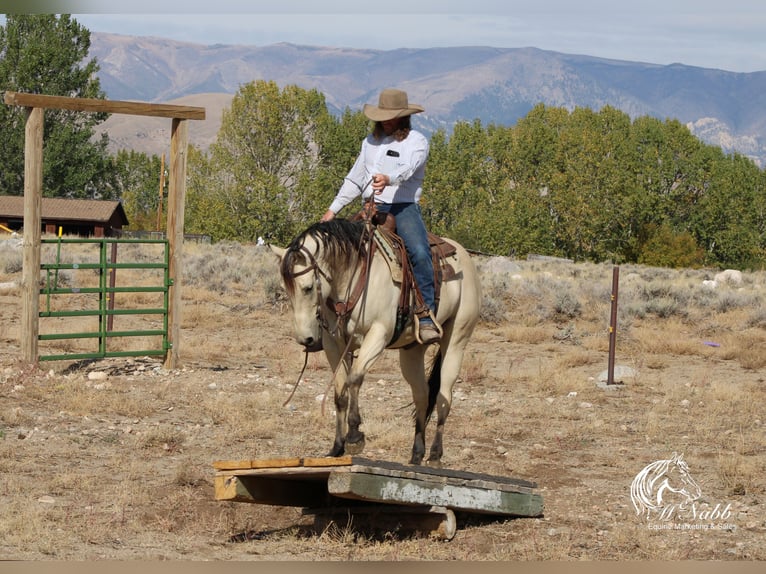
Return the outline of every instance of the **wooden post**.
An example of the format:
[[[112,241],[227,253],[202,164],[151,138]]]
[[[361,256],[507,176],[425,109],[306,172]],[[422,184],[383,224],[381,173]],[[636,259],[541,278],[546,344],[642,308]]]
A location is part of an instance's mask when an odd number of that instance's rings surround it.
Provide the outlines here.
[[[169,276],[171,283],[169,290],[168,317],[168,342],[170,347],[166,352],[165,367],[169,369],[178,367],[181,315],[181,278],[184,232],[184,219],[188,126],[186,120],[174,118],[172,122],[169,170],[168,207],[166,234],[169,242]]]
[[[36,364],[38,360],[39,310],[39,285],[41,257],[40,250],[41,236],[42,170],[44,111],[42,107],[27,108],[28,115],[26,120],[25,137],[24,206],[22,293],[22,352],[24,361],[31,364]]]

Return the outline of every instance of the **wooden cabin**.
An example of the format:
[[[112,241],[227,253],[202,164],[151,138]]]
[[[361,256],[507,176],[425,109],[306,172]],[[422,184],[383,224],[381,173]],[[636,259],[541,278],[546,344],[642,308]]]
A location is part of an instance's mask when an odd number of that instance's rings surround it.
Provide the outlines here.
[[[121,202],[117,201],[52,198],[42,197],[41,216],[42,232],[46,234],[58,234],[60,227],[63,235],[100,238],[117,236],[129,223]],[[24,196],[0,196],[0,226],[20,233],[23,228],[24,210]]]

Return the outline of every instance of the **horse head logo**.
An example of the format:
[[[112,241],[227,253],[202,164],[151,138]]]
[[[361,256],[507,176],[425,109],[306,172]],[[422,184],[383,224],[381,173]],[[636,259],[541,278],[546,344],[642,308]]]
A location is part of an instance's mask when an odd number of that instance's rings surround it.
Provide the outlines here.
[[[698,499],[702,494],[699,486],[689,473],[688,465],[683,459],[683,454],[679,455],[674,452],[669,460],[660,460],[647,465],[634,479],[631,486],[631,498],[637,515],[644,515],[648,518],[652,511],[660,511],[668,505],[677,504],[679,508],[683,508],[688,504]]]

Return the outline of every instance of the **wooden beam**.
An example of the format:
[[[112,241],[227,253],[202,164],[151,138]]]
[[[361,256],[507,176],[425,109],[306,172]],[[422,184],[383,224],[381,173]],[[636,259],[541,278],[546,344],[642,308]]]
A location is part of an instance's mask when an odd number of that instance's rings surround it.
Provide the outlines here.
[[[305,509],[303,515],[315,515],[314,529],[321,533],[333,525],[338,529],[351,528],[374,535],[386,535],[392,533],[402,536],[425,535],[437,540],[449,541],[455,536],[457,529],[457,520],[453,511],[447,508],[434,506],[430,507],[396,506],[390,505],[375,505],[371,506],[362,506],[336,507],[321,509]]]
[[[63,109],[75,111],[99,113],[98,112],[182,119],[205,120],[205,108],[175,105],[88,98],[73,98],[69,97],[22,93],[6,91],[4,98],[5,104],[36,108]]]
[[[24,210],[22,289],[22,353],[24,361],[30,364],[36,364],[38,360],[39,310],[40,284],[40,265],[41,259],[40,246],[41,236],[42,170],[44,110],[40,108],[35,108],[28,111],[25,130]]]

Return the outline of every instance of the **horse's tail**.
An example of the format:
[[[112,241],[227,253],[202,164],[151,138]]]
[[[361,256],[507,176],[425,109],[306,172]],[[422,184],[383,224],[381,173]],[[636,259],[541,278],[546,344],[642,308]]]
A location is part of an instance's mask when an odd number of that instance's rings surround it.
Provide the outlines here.
[[[440,389],[442,358],[442,350],[440,348],[434,357],[430,368],[430,372],[428,378],[428,401],[426,413],[426,421],[428,421],[434,410]]]

